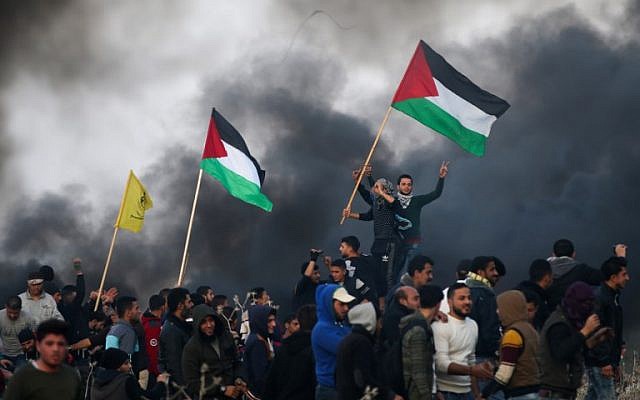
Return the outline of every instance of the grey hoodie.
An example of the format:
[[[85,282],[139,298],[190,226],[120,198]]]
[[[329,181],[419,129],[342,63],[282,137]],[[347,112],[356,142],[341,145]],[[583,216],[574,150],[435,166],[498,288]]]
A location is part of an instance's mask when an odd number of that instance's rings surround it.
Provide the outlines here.
[[[359,304],[352,308],[348,313],[348,320],[352,326],[359,325],[366,329],[369,333],[373,335],[376,329],[376,312],[374,307],[371,302]]]
[[[601,271],[591,267],[570,257],[565,256],[561,257],[551,257],[547,259],[551,265],[553,277],[553,282],[547,290],[549,310],[554,310],[560,303],[568,287],[577,281],[581,281],[593,286],[599,285],[603,281],[603,277]]]

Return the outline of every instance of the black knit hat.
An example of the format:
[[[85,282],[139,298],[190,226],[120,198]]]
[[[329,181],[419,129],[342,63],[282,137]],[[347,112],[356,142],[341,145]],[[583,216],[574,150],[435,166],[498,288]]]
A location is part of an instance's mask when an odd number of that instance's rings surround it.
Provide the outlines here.
[[[420,298],[420,304],[421,308],[431,308],[435,307],[438,303],[442,301],[444,297],[442,288],[436,285],[430,285],[432,284],[421,287],[418,291]]]
[[[41,272],[37,271],[33,271],[28,274],[28,278],[27,279],[28,281],[33,280],[39,280],[44,281],[44,276]]]
[[[101,361],[101,366],[106,369],[111,370],[115,370],[119,368],[129,357],[127,353],[117,348],[110,348],[104,351]]]
[[[39,271],[42,275],[44,280],[47,281],[53,281],[55,275],[52,267],[48,265],[42,265],[39,270]]]
[[[20,343],[23,343],[34,338],[33,332],[29,328],[25,328],[18,333],[18,339]]]

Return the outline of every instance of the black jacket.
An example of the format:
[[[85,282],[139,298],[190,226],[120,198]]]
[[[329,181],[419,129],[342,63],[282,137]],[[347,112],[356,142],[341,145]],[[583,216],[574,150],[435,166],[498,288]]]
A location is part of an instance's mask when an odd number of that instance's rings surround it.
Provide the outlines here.
[[[208,305],[202,304],[193,308],[194,326],[199,327],[201,322],[206,316],[210,315],[215,319],[214,337],[209,338],[204,336],[199,329],[194,334],[185,346],[182,355],[182,369],[188,393],[201,400],[210,399],[227,399],[221,392],[221,386],[233,385],[235,380],[239,375],[239,363],[237,350],[234,341],[223,320]],[[200,385],[203,364],[208,365],[204,373],[205,385],[208,389],[203,397],[199,397]],[[213,383],[214,377],[222,378],[218,385]]]
[[[155,400],[161,399],[165,393],[165,386],[161,383],[157,383],[152,390],[142,390],[133,375],[115,370],[105,369],[101,367],[98,368],[94,379],[91,391],[91,400],[140,400],[144,398]]]
[[[269,306],[261,305],[256,305],[249,308],[248,312],[249,316],[251,333],[247,338],[245,345],[244,360],[245,375],[247,379],[248,387],[256,396],[261,397],[263,391],[265,387],[266,376],[272,360],[271,350],[267,341],[270,336],[268,330],[268,319],[272,310]]]
[[[309,304],[315,305],[315,292],[318,284],[314,283],[312,279],[307,276],[303,275],[302,276],[296,285],[294,289],[292,304],[294,311],[298,310],[301,306]]]
[[[183,350],[191,335],[191,328],[188,323],[177,318],[173,315],[169,315],[163,325],[160,337],[160,346],[158,362],[158,368],[160,372],[168,372],[174,381],[181,385],[185,385],[181,365],[181,361]]]
[[[485,285],[481,282],[468,278],[466,282],[470,289],[472,301],[471,314],[468,316],[473,319],[478,325],[478,339],[476,347],[476,357],[495,357],[499,347],[501,335],[500,334],[500,321],[497,312],[497,305],[496,296],[492,288]]]
[[[604,342],[587,352],[585,362],[587,366],[603,367],[609,365],[616,367],[620,364],[621,353],[624,343],[622,334],[623,328],[623,316],[622,307],[619,302],[620,292],[611,288],[603,282],[596,292],[596,301],[595,310],[600,319],[601,326],[606,327],[610,327],[614,330],[615,336],[610,340]]]
[[[599,285],[603,280],[602,273],[597,269],[592,268],[569,257],[558,257],[549,259],[552,268],[553,282],[547,291],[548,295],[548,301],[549,309],[553,311],[560,303],[568,287],[577,281],[581,281],[593,286]]]
[[[72,303],[66,304],[62,302],[58,305],[58,309],[64,318],[71,326],[72,331],[70,340],[72,344],[89,337],[89,333],[87,311],[82,306],[85,295],[85,284],[84,275],[82,274],[76,276],[76,296]]]
[[[143,370],[147,370],[149,367],[149,359],[145,343],[146,343],[145,334],[144,328],[140,321],[138,321],[132,324],[137,336],[139,350],[132,355],[132,365],[134,373],[138,373]]]
[[[379,304],[378,301],[378,297],[376,289],[366,281],[358,277],[352,277],[346,276],[344,282],[342,286],[346,289],[349,294],[355,297],[355,300],[349,305],[352,307],[360,303],[364,300],[371,302],[377,310]]]
[[[374,348],[374,337],[363,327],[359,325],[354,325],[350,334],[343,339],[339,346],[337,355],[336,366],[336,387],[339,400],[350,400],[362,398],[367,385],[372,388],[380,386],[380,381],[378,373],[376,369],[379,364],[376,359]]]
[[[541,330],[546,320],[549,316],[551,312],[548,302],[548,296],[547,291],[534,282],[530,281],[523,281],[515,287],[515,289],[524,292],[531,292],[537,295],[539,299],[539,303],[537,311],[533,321],[533,326],[539,331]]]
[[[316,382],[315,371],[315,367],[311,343],[311,336],[310,332],[296,332],[291,336],[284,340],[277,352],[271,367],[267,375],[265,391],[262,396],[262,400],[309,400],[314,398]]]
[[[399,325],[402,318],[413,313],[413,311],[393,299],[388,306],[383,316],[382,329],[380,335],[380,342],[384,350],[385,349],[390,349],[395,342],[400,339],[400,330]]]

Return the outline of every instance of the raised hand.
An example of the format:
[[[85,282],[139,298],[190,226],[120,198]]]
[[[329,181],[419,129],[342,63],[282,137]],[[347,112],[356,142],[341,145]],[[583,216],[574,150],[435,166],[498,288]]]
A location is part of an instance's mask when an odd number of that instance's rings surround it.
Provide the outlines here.
[[[600,322],[599,318],[597,314],[591,314],[587,319],[583,327],[580,332],[586,337],[588,336],[597,329],[600,324]]]
[[[439,177],[441,178],[445,178],[448,173],[448,167],[450,163],[450,161],[443,161],[440,167],[439,172]]]
[[[356,181],[361,172],[362,168],[363,167],[361,167],[357,169],[352,171],[352,178]],[[366,165],[364,171],[364,175],[362,176],[371,176],[372,168],[372,166],[370,165]]]

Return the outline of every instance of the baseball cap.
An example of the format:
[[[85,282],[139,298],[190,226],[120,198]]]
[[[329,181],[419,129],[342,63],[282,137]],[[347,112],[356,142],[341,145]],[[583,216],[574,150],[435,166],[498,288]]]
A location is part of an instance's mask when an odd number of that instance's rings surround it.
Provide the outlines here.
[[[336,289],[334,293],[332,298],[339,301],[343,303],[349,303],[355,300],[355,297],[351,296],[347,291],[345,288],[341,287],[337,289]]]

